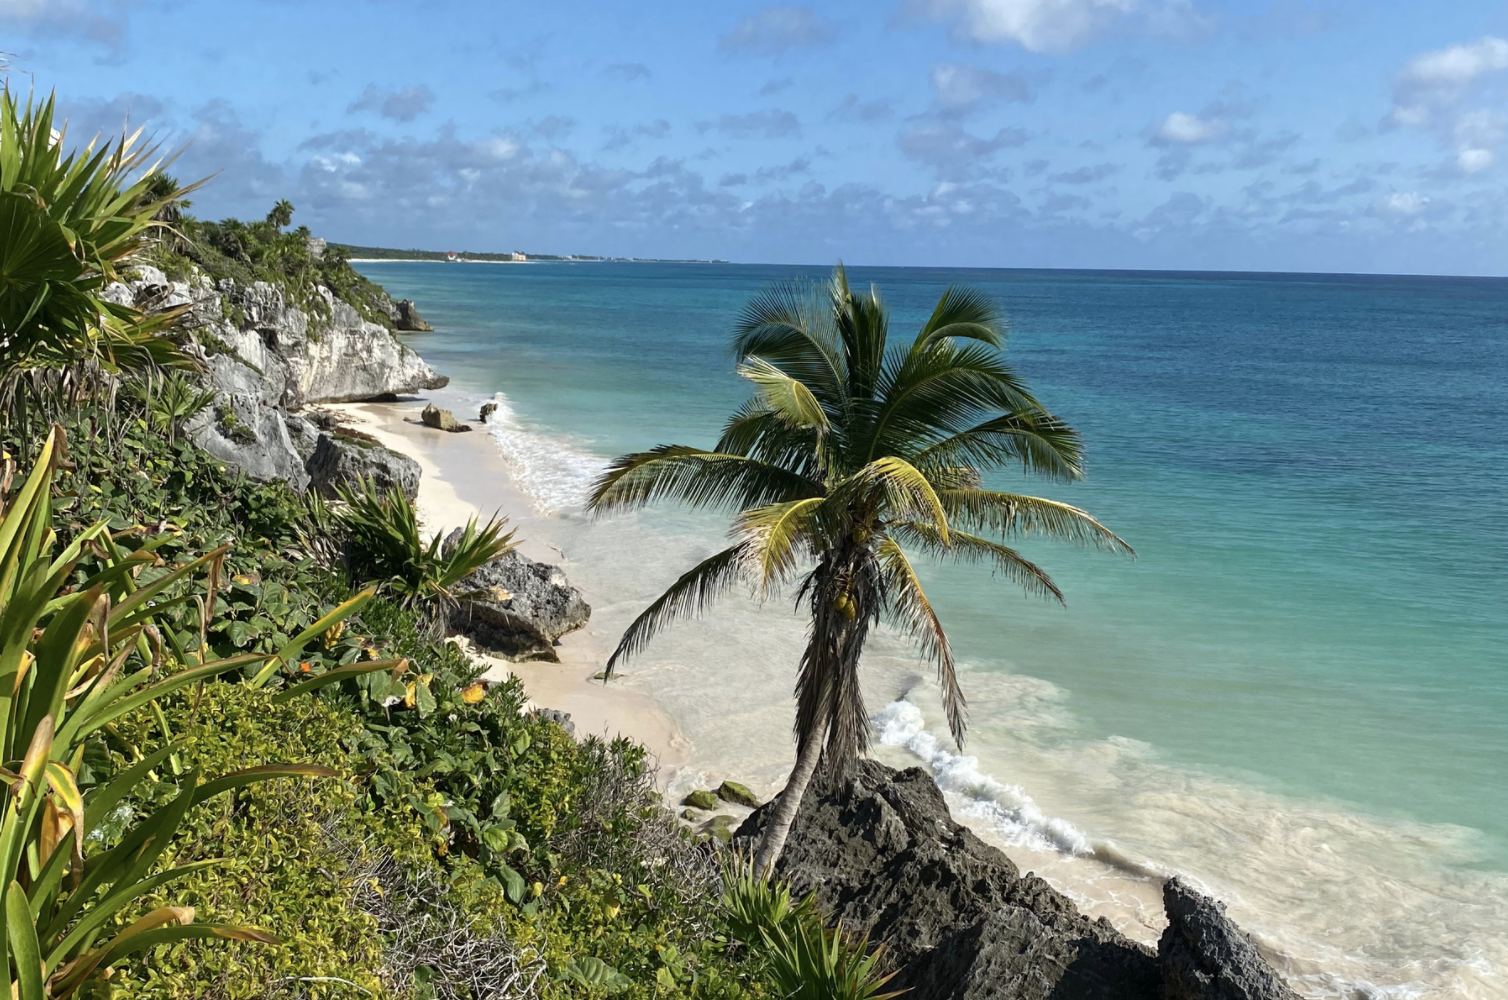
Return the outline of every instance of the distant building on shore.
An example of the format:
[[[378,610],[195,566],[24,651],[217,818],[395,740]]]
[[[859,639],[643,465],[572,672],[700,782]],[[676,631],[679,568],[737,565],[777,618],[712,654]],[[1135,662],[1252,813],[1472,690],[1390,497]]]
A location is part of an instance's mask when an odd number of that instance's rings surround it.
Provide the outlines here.
[[[459,262],[461,259],[460,255],[453,251],[447,251],[445,257],[446,262]]]
[[[525,262],[528,258],[524,252],[515,251],[510,254],[510,260],[514,262]]]

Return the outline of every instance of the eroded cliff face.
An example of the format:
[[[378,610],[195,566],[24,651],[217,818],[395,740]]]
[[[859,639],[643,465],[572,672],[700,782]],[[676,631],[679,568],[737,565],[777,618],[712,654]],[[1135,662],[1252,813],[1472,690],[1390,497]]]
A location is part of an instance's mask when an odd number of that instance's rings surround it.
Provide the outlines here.
[[[304,466],[318,437],[294,411],[309,404],[361,401],[442,387],[448,382],[383,326],[367,321],[353,308],[322,287],[315,290],[323,305],[307,311],[290,302],[283,289],[261,281],[246,287],[227,279],[213,284],[203,275],[187,281],[169,281],[159,268],[142,266],[130,281],[112,285],[104,292],[108,299],[153,313],[188,305],[182,326],[193,338],[189,349],[205,362],[204,382],[220,396],[216,402],[187,427],[198,444],[219,459],[238,466],[257,479],[282,478],[301,490],[310,482]]]

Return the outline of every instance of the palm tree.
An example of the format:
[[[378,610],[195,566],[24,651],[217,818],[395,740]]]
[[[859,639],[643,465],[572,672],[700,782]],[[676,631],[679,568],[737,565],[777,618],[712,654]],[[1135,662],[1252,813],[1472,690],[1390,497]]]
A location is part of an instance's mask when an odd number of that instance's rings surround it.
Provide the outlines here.
[[[285,199],[280,199],[267,214],[266,221],[276,230],[280,230],[290,224],[295,209],[291,202]]]
[[[778,857],[819,760],[839,771],[868,748],[870,731],[856,669],[872,626],[885,619],[915,639],[937,670],[950,731],[962,748],[967,712],[947,636],[913,569],[913,554],[989,565],[1033,594],[1063,600],[1047,573],[1000,539],[1037,534],[1130,554],[1130,547],[1086,512],[1061,502],[986,489],[983,473],[1011,465],[1060,481],[1082,477],[1078,433],[1044,407],[1002,359],[1003,325],[993,305],[977,291],[950,287],[910,344],[888,343],[888,312],[876,292],[854,293],[840,265],[827,288],[796,283],[774,286],[750,300],[738,322],[733,342],[739,373],[753,383],[756,394],[731,417],[713,451],[675,445],[620,457],[596,481],[588,507],[598,513],[635,509],[666,498],[733,513],[732,544],[687,571],[628,627],[607,665],[607,674],[678,616],[701,614],[717,595],[742,580],[760,596],[799,580],[796,602],[809,608],[811,625],[795,688],[797,762],[755,855],[755,871],[767,873]]]

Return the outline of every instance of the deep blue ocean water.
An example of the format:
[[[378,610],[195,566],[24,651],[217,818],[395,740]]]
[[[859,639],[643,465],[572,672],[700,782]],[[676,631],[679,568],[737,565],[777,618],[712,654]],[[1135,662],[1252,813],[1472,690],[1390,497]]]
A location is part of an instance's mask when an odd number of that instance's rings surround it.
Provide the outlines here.
[[[930,570],[927,583],[961,658],[980,668],[1040,677],[1066,692],[1074,738],[1132,740],[1160,763],[1371,818],[1455,827],[1461,838],[1448,864],[1492,872],[1508,872],[1508,280],[1461,278],[852,268],[851,282],[877,285],[893,309],[892,330],[908,340],[946,285],[966,282],[994,295],[1010,319],[1009,358],[1047,404],[1083,432],[1089,461],[1086,481],[1068,486],[1000,477],[1002,485],[1069,501],[1090,510],[1138,550],[1134,562],[1053,545],[1027,545],[1068,595],[1066,609],[1025,600],[982,570]],[[519,418],[605,457],[666,442],[711,446],[723,419],[747,394],[725,349],[733,318],[750,293],[777,279],[826,277],[823,268],[574,262],[497,266],[393,263],[359,265],[394,296],[414,298],[438,331],[408,340],[462,391],[505,394]]]

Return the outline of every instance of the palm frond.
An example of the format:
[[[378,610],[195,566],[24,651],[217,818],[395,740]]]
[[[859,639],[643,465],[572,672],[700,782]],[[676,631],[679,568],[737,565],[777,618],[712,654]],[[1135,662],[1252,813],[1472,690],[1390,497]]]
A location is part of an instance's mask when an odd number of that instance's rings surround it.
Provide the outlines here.
[[[827,415],[814,394],[802,381],[787,374],[761,357],[753,356],[745,359],[738,369],[738,374],[756,384],[761,399],[769,410],[794,427],[811,429],[820,436],[826,433],[830,426]]]
[[[666,628],[678,617],[699,617],[727,589],[743,575],[748,549],[747,543],[739,543],[723,550],[704,560],[683,575],[629,625],[606,664],[605,675],[611,676],[619,662],[641,651],[653,636]]]
[[[976,340],[997,348],[1003,345],[1005,338],[1005,322],[994,303],[984,292],[973,288],[952,286],[944,291],[931,315],[920,331],[912,347],[913,352],[925,351],[940,340],[951,338]]]
[[[884,592],[889,612],[900,627],[920,644],[924,658],[935,662],[950,731],[959,749],[963,749],[967,719],[967,704],[956,675],[955,662],[947,636],[904,551],[893,538],[885,538],[876,550],[884,576]]]
[[[1134,550],[1123,540],[1086,511],[1058,501],[997,491],[967,489],[939,491],[939,497],[951,520],[965,527],[992,532],[1007,537],[1019,536],[1024,537],[1039,536],[1085,544],[1107,551],[1134,556]]]
[[[734,529],[748,547],[749,559],[758,589],[763,594],[767,594],[773,586],[790,578],[801,555],[810,555],[813,539],[808,529],[816,511],[824,502],[824,497],[812,497],[748,510],[739,515]]]
[[[943,539],[949,535],[947,512],[934,488],[923,473],[904,459],[892,455],[880,458],[868,464],[846,480],[834,486],[831,495],[831,506],[849,509],[867,510],[871,515],[891,519],[921,519],[930,522]]]
[[[586,508],[600,514],[637,509],[661,500],[676,500],[696,508],[742,510],[781,501],[818,495],[823,492],[821,485],[806,475],[750,458],[668,444],[647,452],[627,454],[614,461],[594,483]]]
[[[1020,585],[1029,595],[1055,599],[1060,603],[1065,603],[1062,592],[1043,569],[1010,547],[970,533],[953,530],[944,541],[931,524],[913,521],[889,526],[888,530],[893,537],[931,556],[960,562],[992,564],[995,570]]]
[[[999,415],[937,440],[912,456],[913,463],[926,470],[966,464],[989,468],[1018,464],[1025,471],[1064,481],[1082,479],[1082,446],[1079,434],[1062,419],[1040,410],[1027,410]]]
[[[774,285],[758,293],[746,304],[737,321],[731,349],[740,361],[752,357],[760,357],[811,387],[818,396],[833,401],[841,400],[847,373],[845,361],[833,329],[831,314],[815,286],[806,282],[788,282]]]

